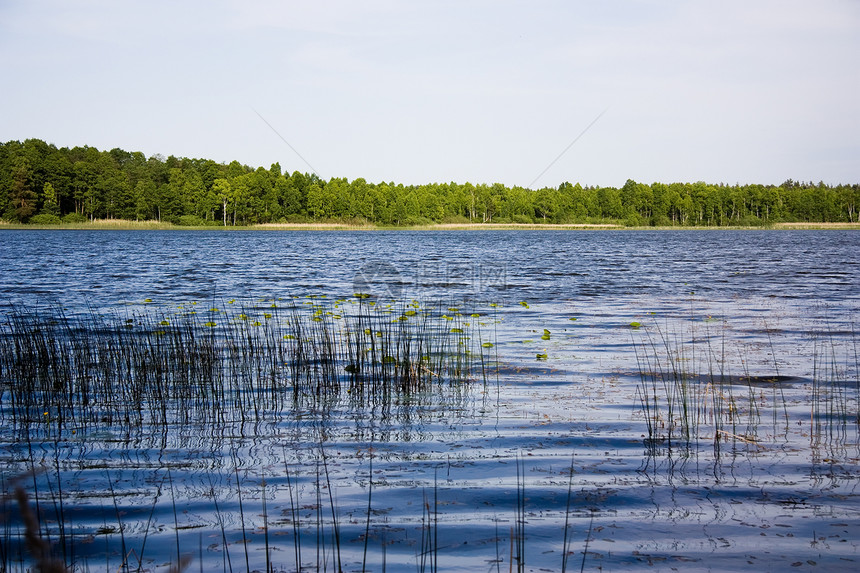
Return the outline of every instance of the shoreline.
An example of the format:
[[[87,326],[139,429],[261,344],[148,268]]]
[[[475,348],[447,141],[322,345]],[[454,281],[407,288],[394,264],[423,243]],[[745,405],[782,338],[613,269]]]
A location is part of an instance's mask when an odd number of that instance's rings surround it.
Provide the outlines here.
[[[393,226],[360,225],[345,223],[272,223],[241,226],[182,226],[162,222],[152,221],[96,220],[92,222],[52,225],[40,225],[0,222],[0,231],[5,230],[157,230],[212,231],[468,231],[569,230],[617,231],[630,230],[636,231],[649,230],[663,231],[742,230],[860,230],[860,223],[843,223],[786,222],[763,226],[660,226],[656,227],[648,226],[627,227],[619,224],[608,223],[596,224],[584,223],[562,224],[480,223],[441,223],[429,225]]]

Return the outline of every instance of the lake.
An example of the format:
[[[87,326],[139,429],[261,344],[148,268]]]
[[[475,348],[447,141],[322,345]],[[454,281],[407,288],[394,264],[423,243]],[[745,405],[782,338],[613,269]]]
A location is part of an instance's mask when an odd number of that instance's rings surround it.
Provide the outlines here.
[[[5,359],[0,360],[0,452],[5,499],[0,570],[26,571],[25,525],[10,493],[20,486],[55,554],[79,570],[163,570],[190,558],[189,570],[495,571],[679,569],[690,571],[857,569],[860,517],[860,364],[856,321],[860,304],[860,233],[849,231],[381,231],[339,232],[28,231],[0,230],[0,309]],[[30,371],[28,359],[52,366]],[[31,379],[44,386],[21,390]]]

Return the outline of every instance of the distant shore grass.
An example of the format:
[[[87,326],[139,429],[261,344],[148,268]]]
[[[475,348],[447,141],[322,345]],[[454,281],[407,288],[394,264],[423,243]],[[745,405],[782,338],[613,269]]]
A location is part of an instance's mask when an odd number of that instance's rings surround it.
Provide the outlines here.
[[[320,222],[294,223],[274,223],[237,226],[184,226],[152,220],[136,221],[117,219],[98,219],[81,223],[63,223],[56,225],[41,225],[12,223],[0,220],[0,230],[40,229],[45,230],[59,229],[74,230],[191,230],[214,231],[283,230],[333,231],[352,230],[472,230],[476,231],[487,230],[739,230],[759,230],[763,229],[784,230],[860,230],[860,223],[787,222],[777,223],[767,226],[693,226],[627,227],[618,223],[582,223],[562,224],[536,223],[532,224],[512,223],[442,223],[425,225],[393,226],[375,225],[368,223]]]

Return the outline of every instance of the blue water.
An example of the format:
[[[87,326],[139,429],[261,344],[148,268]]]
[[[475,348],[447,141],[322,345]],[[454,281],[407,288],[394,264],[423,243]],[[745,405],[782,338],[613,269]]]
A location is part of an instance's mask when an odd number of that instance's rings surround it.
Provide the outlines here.
[[[192,556],[191,570],[226,571],[263,570],[296,571],[300,547],[302,570],[335,570],[334,522],[338,522],[344,570],[422,571],[438,561],[438,571],[507,571],[517,563],[516,530],[525,527],[525,570],[559,570],[567,549],[567,570],[638,570],[735,571],[754,564],[763,570],[856,570],[860,552],[860,441],[856,422],[814,426],[814,420],[850,420],[858,411],[857,317],[860,304],[860,234],[850,231],[521,231],[344,232],[20,231],[0,231],[0,316],[15,309],[62,307],[72,319],[103,309],[168,312],[192,302],[256,301],[329,300],[365,292],[380,300],[471,301],[488,321],[497,369],[489,381],[362,408],[345,395],[319,410],[291,401],[243,421],[229,405],[219,428],[179,426],[133,428],[104,422],[74,432],[41,419],[30,441],[5,425],[0,431],[0,462],[5,490],[21,475],[31,497],[39,497],[44,526],[56,540],[63,514],[78,570],[163,569],[180,554]],[[642,352],[706,380],[713,374],[793,377],[784,388],[703,385],[692,390],[703,410],[718,402],[731,414],[719,452],[707,416],[702,416],[702,448],[684,452],[648,450],[640,400]],[[3,563],[10,572],[27,570],[21,521],[4,506]]]
[[[130,303],[150,298],[158,303],[240,296],[280,296],[323,292],[338,297],[351,294],[362,274],[377,271],[381,281],[396,285],[394,293],[412,296],[477,296],[489,299],[542,301],[610,298],[631,295],[671,298],[694,292],[714,300],[761,296],[852,306],[860,295],[860,233],[849,231],[517,231],[345,232],[21,231],[0,231],[0,297],[8,302],[29,304],[56,300],[65,305]]]

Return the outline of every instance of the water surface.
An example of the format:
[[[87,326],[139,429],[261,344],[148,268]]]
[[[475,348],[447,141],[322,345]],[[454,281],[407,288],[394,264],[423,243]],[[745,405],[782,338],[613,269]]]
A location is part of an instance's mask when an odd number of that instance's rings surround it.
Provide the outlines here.
[[[179,307],[243,305],[259,318],[268,306],[353,297],[359,289],[384,297],[466,306],[482,315],[494,362],[490,378],[367,407],[344,395],[321,405],[286,400],[248,421],[234,412],[219,423],[130,429],[114,423],[74,432],[34,426],[28,440],[3,424],[4,483],[35,470],[23,483],[39,502],[43,526],[57,539],[62,521],[70,538],[65,558],[88,570],[118,569],[124,561],[156,571],[188,554],[211,570],[299,570],[332,569],[339,553],[344,570],[398,570],[493,571],[524,564],[524,570],[629,570],[735,570],[752,566],[767,570],[856,570],[858,524],[857,317],[860,234],[849,231],[720,231],[314,232],[0,231],[0,297],[6,310],[59,307],[72,319],[96,313],[137,312],[177,313]],[[690,375],[693,405],[702,411],[698,438],[686,443],[650,441],[641,395],[650,388],[661,395],[674,367]],[[7,566],[20,569],[20,522],[7,508]],[[716,411],[732,421],[720,426],[709,419]],[[780,385],[749,383],[778,376]]]

